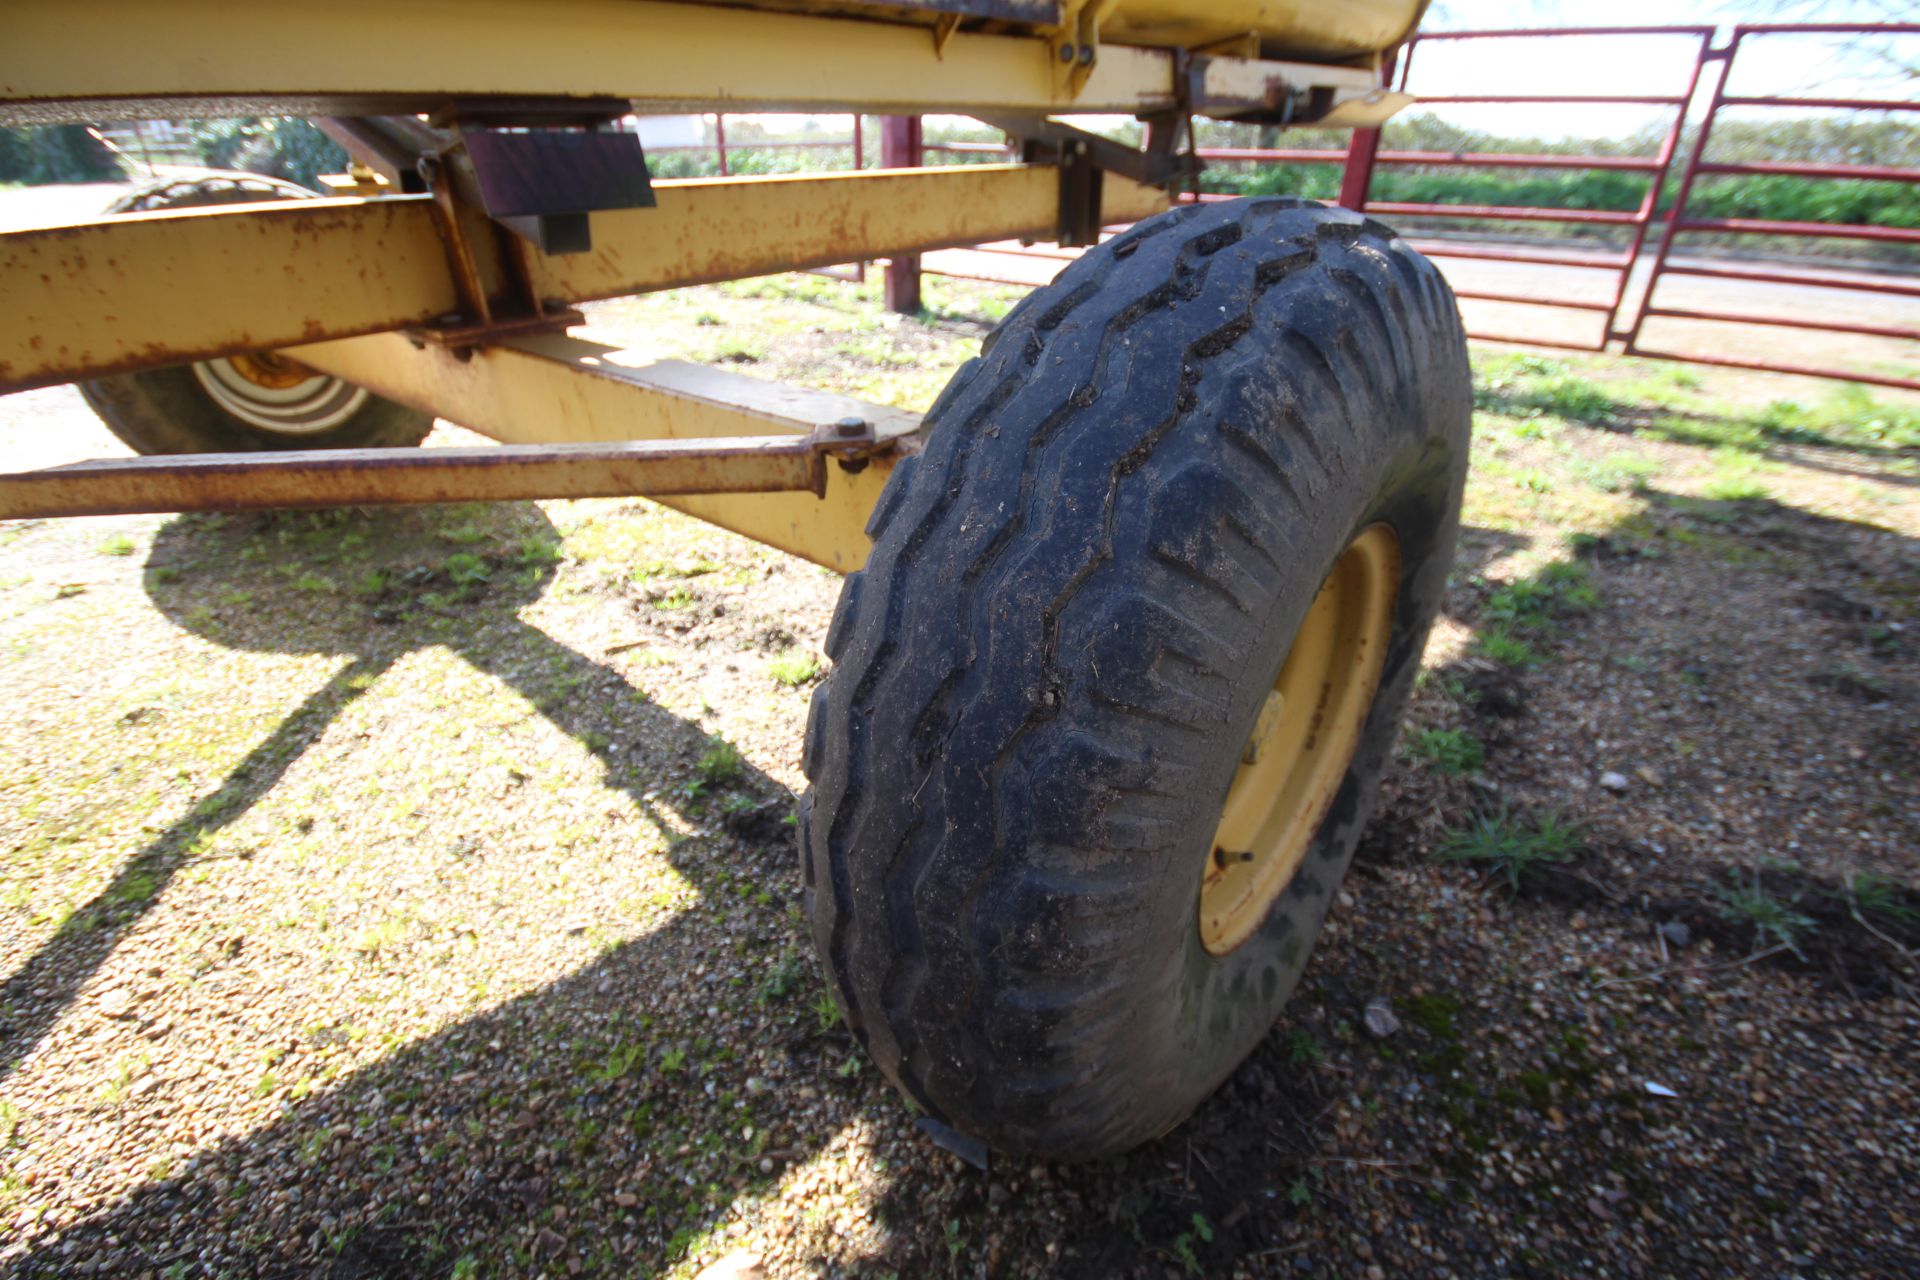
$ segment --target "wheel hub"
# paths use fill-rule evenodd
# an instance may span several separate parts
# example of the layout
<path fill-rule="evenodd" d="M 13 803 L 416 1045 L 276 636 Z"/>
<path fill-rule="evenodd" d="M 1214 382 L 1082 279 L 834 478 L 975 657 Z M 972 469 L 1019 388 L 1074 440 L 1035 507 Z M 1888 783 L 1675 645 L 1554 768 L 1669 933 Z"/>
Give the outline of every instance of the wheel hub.
<path fill-rule="evenodd" d="M 363 388 L 320 373 L 274 352 L 235 355 L 192 365 L 196 380 L 221 409 L 251 426 L 278 434 L 301 436 L 323 433 L 346 422 L 368 401 L 369 393 Z"/>
<path fill-rule="evenodd" d="M 1335 562 L 1303 620 L 1246 745 L 1227 796 L 1203 874 L 1198 921 L 1204 947 L 1216 956 L 1232 951 L 1254 933 L 1296 873 L 1313 836 L 1345 778 L 1374 699 L 1390 635 L 1400 576 L 1399 540 L 1386 524 L 1373 524 L 1359 534 Z"/>

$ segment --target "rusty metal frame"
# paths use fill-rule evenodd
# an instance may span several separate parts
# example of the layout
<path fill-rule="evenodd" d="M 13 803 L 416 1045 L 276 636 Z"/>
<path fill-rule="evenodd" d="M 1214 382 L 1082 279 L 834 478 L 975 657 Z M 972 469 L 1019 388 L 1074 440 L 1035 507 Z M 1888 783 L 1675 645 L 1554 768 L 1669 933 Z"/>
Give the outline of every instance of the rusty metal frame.
<path fill-rule="evenodd" d="M 918 417 L 688 365 L 628 366 L 615 351 L 564 336 L 578 302 L 1007 238 L 1135 221 L 1165 208 L 1179 163 L 1163 127 L 1140 153 L 1047 122 L 1056 113 L 1122 112 L 1174 122 L 1192 111 L 1262 119 L 1375 118 L 1393 110 L 1369 64 L 1264 60 L 1256 43 L 1192 51 L 1101 43 L 1098 26 L 1113 0 L 1044 4 L 968 28 L 957 0 L 926 25 L 660 0 L 549 0 L 536 12 L 510 0 L 467 2 L 452 25 L 435 5 L 345 0 L 327 6 L 107 0 L 19 0 L 0 48 L 0 122 L 229 113 L 313 115 L 357 157 L 350 198 L 165 211 L 0 236 L 0 393 L 267 349 L 502 441 L 500 448 L 207 455 L 85 464 L 0 477 L 0 517 L 643 493 L 834 569 L 855 569 L 867 553 L 863 527 L 893 461 L 917 448 Z M 1022 164 L 650 184 L 635 140 L 605 127 L 622 112 L 724 107 L 734 109 L 974 111 L 1018 118 L 1043 145 Z M 222 281 L 218 308 L 181 307 L 211 277 Z M 587 156 L 596 172 L 553 171 Z"/>
<path fill-rule="evenodd" d="M 0 519 L 219 510 L 289 509 L 555 498 L 705 495 L 727 493 L 805 492 L 824 497 L 831 453 L 861 444 L 868 427 L 856 420 L 845 434 L 831 425 L 804 436 L 531 446 L 448 447 L 419 450 L 359 449 L 204 454 L 90 461 L 42 470 L 0 474 Z"/>
<path fill-rule="evenodd" d="M 447 194 L 185 209 L 0 235 L 0 393 L 245 351 L 437 323 L 444 317 L 491 319 L 474 301 L 509 295 L 515 262 L 481 212 Z M 564 257 L 525 255 L 526 289 L 534 299 L 560 305 L 1000 238 L 1051 234 L 1058 220 L 1058 175 L 1050 166 L 999 165 L 657 183 L 656 207 L 593 214 L 593 251 Z M 1166 207 L 1166 193 L 1116 177 L 1103 184 L 1102 218 L 1130 222 Z M 224 284 L 219 308 L 181 308 L 217 273 Z"/>
<path fill-rule="evenodd" d="M 632 101 L 639 110 L 868 111 L 1150 112 L 1182 107 L 1190 93 L 1212 113 L 1330 110 L 1380 95 L 1367 67 L 1225 56 L 1190 58 L 1181 51 L 1100 43 L 1096 58 L 1062 76 L 1046 35 L 950 31 L 945 38 L 911 24 L 659 0 L 482 0 L 457 7 L 372 0 L 234 5 L 217 0 L 83 0 L 11 0 L 0 58 L 0 124 L 187 114 L 388 115 L 431 112 L 456 98 L 600 98 Z"/>

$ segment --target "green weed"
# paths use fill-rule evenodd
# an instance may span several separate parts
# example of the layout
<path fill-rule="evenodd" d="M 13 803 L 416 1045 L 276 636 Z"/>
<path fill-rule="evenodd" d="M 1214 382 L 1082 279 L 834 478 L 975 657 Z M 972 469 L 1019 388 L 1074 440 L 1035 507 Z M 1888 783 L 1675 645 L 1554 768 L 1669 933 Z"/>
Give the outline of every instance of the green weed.
<path fill-rule="evenodd" d="M 1904 886 L 1893 878 L 1873 873 L 1856 873 L 1848 878 L 1846 884 L 1847 892 L 1853 903 L 1861 913 L 1910 924 L 1919 914 L 1903 901 Z"/>
<path fill-rule="evenodd" d="M 1485 758 L 1482 742 L 1465 731 L 1455 728 L 1428 728 L 1414 731 L 1407 737 L 1406 750 L 1414 758 L 1428 761 L 1440 772 L 1449 776 L 1458 776 L 1477 771 L 1483 766 Z"/>
<path fill-rule="evenodd" d="M 1756 874 L 1749 882 L 1735 885 L 1716 883 L 1713 887 L 1717 899 L 1716 910 L 1725 919 L 1750 926 L 1755 932 L 1756 941 L 1771 940 L 1772 945 L 1784 947 L 1801 956 L 1800 942 L 1817 927 L 1816 921 L 1767 890 Z"/>
<path fill-rule="evenodd" d="M 1553 813 L 1515 813 L 1503 801 L 1496 809 L 1478 814 L 1466 828 L 1449 833 L 1434 853 L 1438 860 L 1480 864 L 1505 881 L 1510 894 L 1517 895 L 1530 875 L 1537 876 L 1543 867 L 1571 862 L 1582 846 L 1581 831 Z"/>
<path fill-rule="evenodd" d="M 777 656 L 768 663 L 768 671 L 777 683 L 790 687 L 799 687 L 811 681 L 819 674 L 820 664 L 816 656 L 809 653 L 794 652 Z"/>
<path fill-rule="evenodd" d="M 738 781 L 745 775 L 745 762 L 738 749 L 728 742 L 717 737 L 709 740 L 709 746 L 696 763 L 696 772 L 701 783 L 709 787 L 721 787 Z"/>
<path fill-rule="evenodd" d="M 480 555 L 460 551 L 447 557 L 443 567 L 449 579 L 457 586 L 468 587 L 483 584 L 489 580 L 492 574 L 492 568 Z"/>
<path fill-rule="evenodd" d="M 1213 1229 L 1204 1215 L 1196 1212 L 1191 1215 L 1191 1230 L 1180 1234 L 1175 1238 L 1173 1248 L 1176 1257 L 1188 1275 L 1197 1276 L 1204 1273 L 1193 1246 L 1196 1238 L 1203 1243 L 1211 1243 L 1214 1237 Z"/>
<path fill-rule="evenodd" d="M 115 534 L 99 543 L 99 550 L 105 555 L 125 557 L 133 555 L 138 546 L 130 536 L 123 534 Z"/>
<path fill-rule="evenodd" d="M 1477 647 L 1487 658 L 1504 665 L 1518 667 L 1529 667 L 1537 665 L 1543 660 L 1540 654 L 1526 642 L 1514 636 L 1505 625 L 1496 625 L 1481 632 L 1477 639 Z"/>

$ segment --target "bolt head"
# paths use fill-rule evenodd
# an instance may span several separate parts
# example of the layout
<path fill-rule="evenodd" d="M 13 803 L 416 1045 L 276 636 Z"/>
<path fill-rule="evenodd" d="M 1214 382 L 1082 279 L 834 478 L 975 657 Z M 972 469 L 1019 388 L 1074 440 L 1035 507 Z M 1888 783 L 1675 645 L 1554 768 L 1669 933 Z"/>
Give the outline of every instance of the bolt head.
<path fill-rule="evenodd" d="M 1075 60 L 1076 52 L 1076 46 L 1070 43 L 1063 43 L 1059 49 L 1059 59 L 1064 64 L 1070 64 Z"/>
<path fill-rule="evenodd" d="M 1078 54 L 1078 62 L 1084 66 L 1090 65 L 1094 62 L 1095 52 L 1093 45 L 1084 45 L 1079 47 Z"/>
<path fill-rule="evenodd" d="M 864 435 L 869 424 L 863 419 L 853 416 L 840 419 L 835 425 L 837 434 L 843 437 L 854 437 Z"/>

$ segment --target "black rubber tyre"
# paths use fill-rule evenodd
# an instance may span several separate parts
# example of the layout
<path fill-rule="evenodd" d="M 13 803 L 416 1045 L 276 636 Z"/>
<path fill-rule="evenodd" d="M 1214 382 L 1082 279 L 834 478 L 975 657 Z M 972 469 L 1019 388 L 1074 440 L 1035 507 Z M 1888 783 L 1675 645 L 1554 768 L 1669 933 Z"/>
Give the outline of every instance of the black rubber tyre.
<path fill-rule="evenodd" d="M 997 1150 L 1075 1160 L 1117 1152 L 1162 1134 L 1185 1118 L 1266 1035 L 1299 976 L 1370 807 L 1451 563 L 1468 450 L 1471 398 L 1463 332 L 1450 290 L 1430 264 L 1375 221 L 1295 199 L 1253 199 L 1172 210 L 1091 251 L 1015 309 L 931 409 L 925 455 L 898 468 L 868 527 L 875 543 L 866 570 L 848 577 L 826 644 L 834 673 L 815 695 L 806 738 L 805 871 L 814 938 L 847 1021 L 884 1072 L 929 1115 Z M 1350 768 L 1295 877 L 1250 939 L 1221 957 L 1201 945 L 1196 914 L 1203 866 L 1240 753 L 1304 614 L 1333 562 L 1360 530 L 1383 520 L 1398 534 L 1402 567 L 1384 668 Z"/>
<path fill-rule="evenodd" d="M 222 362 L 207 362 L 102 378 L 77 384 L 84 398 L 113 433 L 136 452 L 147 455 L 278 450 L 417 446 L 432 429 L 433 417 L 330 378 L 312 385 L 310 417 L 323 425 L 282 430 L 252 422 L 223 406 L 208 387 L 232 383 L 244 393 L 245 383 L 214 377 Z M 155 183 L 117 198 L 104 212 L 113 214 L 316 197 L 316 193 L 292 183 L 255 174 L 217 173 L 199 177 Z M 306 408 L 298 404 L 284 407 L 291 412 Z M 264 405 L 261 412 L 281 407 Z"/>

